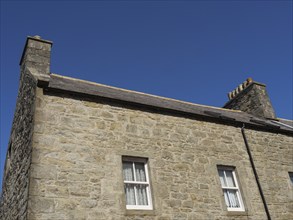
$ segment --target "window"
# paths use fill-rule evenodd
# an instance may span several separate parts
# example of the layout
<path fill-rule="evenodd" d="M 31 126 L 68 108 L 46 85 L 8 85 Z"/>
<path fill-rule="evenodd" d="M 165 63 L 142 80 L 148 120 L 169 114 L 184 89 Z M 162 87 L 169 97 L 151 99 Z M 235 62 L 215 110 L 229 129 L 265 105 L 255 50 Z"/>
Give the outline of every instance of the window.
<path fill-rule="evenodd" d="M 8 150 L 7 149 L 6 163 L 5 168 L 5 172 L 4 176 L 6 177 L 6 175 L 7 175 L 9 171 L 11 166 L 12 154 L 12 146 L 10 143 Z"/>
<path fill-rule="evenodd" d="M 124 187 L 126 202 L 126 209 L 138 209 L 151 210 L 152 208 L 151 193 L 149 179 L 147 163 L 147 159 L 142 158 L 126 157 L 122 157 L 123 167 L 123 171 Z"/>
<path fill-rule="evenodd" d="M 225 202 L 227 206 L 227 210 L 230 211 L 244 211 L 244 208 L 239 188 L 236 177 L 235 170 L 233 167 L 218 167 L 218 171 L 222 188 L 224 195 Z"/>
<path fill-rule="evenodd" d="M 289 172 L 289 177 L 291 181 L 292 185 L 293 183 L 293 172 Z"/>

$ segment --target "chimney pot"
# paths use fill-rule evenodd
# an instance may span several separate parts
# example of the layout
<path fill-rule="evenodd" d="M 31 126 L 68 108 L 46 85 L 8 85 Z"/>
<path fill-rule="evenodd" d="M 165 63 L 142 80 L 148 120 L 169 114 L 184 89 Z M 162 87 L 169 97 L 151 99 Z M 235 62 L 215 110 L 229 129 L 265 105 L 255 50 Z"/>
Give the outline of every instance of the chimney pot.
<path fill-rule="evenodd" d="M 240 92 L 243 90 L 243 85 L 241 83 L 238 87 Z"/>
<path fill-rule="evenodd" d="M 247 78 L 248 85 L 249 84 L 253 82 L 253 81 L 251 77 Z"/>

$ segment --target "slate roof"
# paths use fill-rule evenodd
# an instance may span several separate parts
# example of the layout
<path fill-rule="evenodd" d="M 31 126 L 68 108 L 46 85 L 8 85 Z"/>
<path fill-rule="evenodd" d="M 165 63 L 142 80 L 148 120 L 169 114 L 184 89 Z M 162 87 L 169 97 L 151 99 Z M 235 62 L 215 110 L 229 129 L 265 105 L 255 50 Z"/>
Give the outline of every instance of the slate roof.
<path fill-rule="evenodd" d="M 227 123 L 232 123 L 240 125 L 245 124 L 245 126 L 258 128 L 268 130 L 275 132 L 289 133 L 293 134 L 293 121 L 281 119 L 272 120 L 256 117 L 250 114 L 241 111 L 202 105 L 177 100 L 129 90 L 114 87 L 77 79 L 56 74 L 50 74 L 50 78 L 47 87 L 49 89 L 78 94 L 94 97 L 100 97 L 116 101 L 124 102 L 137 105 L 180 113 L 181 114 L 185 114 L 191 116 L 198 116 Z"/>

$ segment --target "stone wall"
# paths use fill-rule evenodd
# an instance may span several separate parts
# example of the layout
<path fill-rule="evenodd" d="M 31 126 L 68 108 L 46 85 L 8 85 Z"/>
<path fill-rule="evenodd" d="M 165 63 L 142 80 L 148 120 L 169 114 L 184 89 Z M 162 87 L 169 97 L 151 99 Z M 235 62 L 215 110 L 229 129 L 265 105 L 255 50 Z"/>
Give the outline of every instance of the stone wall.
<path fill-rule="evenodd" d="M 37 96 L 29 195 L 28 219 L 128 219 L 158 219 L 163 220 L 184 219 L 234 219 L 245 220 L 249 219 L 260 220 L 267 219 L 264 209 L 241 133 L 241 128 L 199 120 L 137 108 L 126 108 L 124 104 L 117 104 L 100 100 L 91 101 L 86 98 L 48 92 L 38 89 Z M 150 211 L 134 211 L 126 210 L 122 174 L 122 155 L 148 157 L 154 210 Z M 245 206 L 245 212 L 227 212 L 217 170 L 217 165 L 235 166 Z M 289 139 L 286 135 L 277 134 L 273 135 L 268 133 L 249 131 L 247 135 L 255 157 L 261 157 L 260 152 L 267 148 L 267 143 L 276 143 L 278 149 L 285 143 L 287 154 Z M 288 199 L 288 179 L 284 179 L 289 164 L 283 167 L 278 184 L 287 187 L 278 192 L 282 202 L 274 202 L 274 197 L 268 198 L 269 206 L 274 219 L 288 219 L 292 214 L 287 205 L 280 211 L 275 210 L 284 201 Z M 264 170 L 260 172 L 261 180 L 267 181 L 265 188 L 265 195 L 269 197 L 269 190 L 275 183 L 264 178 L 264 174 L 268 169 L 263 167 L 271 164 L 264 158 L 255 165 L 260 169 Z M 274 160 L 274 152 L 270 158 Z M 282 167 L 282 163 L 277 166 Z"/>
<path fill-rule="evenodd" d="M 289 173 L 293 171 L 293 150 L 292 146 L 293 140 L 292 136 L 256 131 L 246 131 L 247 138 L 250 145 L 255 164 L 268 206 L 272 219 L 293 219 L 293 184 L 290 182 Z"/>
<path fill-rule="evenodd" d="M 35 100 L 35 94 L 36 82 L 32 75 L 28 72 L 23 70 L 21 76 L 19 88 L 19 92 L 17 102 L 12 128 L 10 140 L 10 165 L 6 164 L 5 175 L 3 179 L 2 195 L 0 209 L 0 219 L 6 220 L 27 219 L 28 187 L 29 189 L 29 170 L 31 158 L 31 143 L 33 131 L 34 106 Z"/>

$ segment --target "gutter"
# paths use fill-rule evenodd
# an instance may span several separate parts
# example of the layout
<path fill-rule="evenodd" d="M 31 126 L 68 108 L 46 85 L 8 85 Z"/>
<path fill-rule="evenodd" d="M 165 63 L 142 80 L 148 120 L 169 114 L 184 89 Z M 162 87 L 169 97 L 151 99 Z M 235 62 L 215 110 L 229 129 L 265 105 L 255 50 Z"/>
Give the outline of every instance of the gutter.
<path fill-rule="evenodd" d="M 252 156 L 249 145 L 247 139 L 246 135 L 245 134 L 245 125 L 243 122 L 243 125 L 241 129 L 241 131 L 244 141 L 249 158 L 253 171 L 256 181 L 261 197 L 264 207 L 267 217 L 268 220 L 271 220 L 271 218 L 266 201 L 264 195 L 259 179 L 254 162 Z"/>

